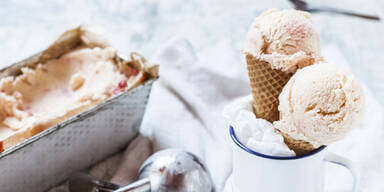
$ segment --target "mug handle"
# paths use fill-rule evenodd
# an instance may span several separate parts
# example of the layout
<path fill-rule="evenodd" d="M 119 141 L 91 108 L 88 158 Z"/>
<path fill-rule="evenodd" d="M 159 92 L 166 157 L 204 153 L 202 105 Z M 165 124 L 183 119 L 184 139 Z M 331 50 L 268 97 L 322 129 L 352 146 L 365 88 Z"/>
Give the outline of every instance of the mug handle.
<path fill-rule="evenodd" d="M 357 192 L 359 183 L 359 173 L 354 163 L 348 159 L 346 158 L 331 152 L 326 152 L 325 154 L 324 161 L 342 166 L 348 169 L 353 177 L 353 192 Z"/>

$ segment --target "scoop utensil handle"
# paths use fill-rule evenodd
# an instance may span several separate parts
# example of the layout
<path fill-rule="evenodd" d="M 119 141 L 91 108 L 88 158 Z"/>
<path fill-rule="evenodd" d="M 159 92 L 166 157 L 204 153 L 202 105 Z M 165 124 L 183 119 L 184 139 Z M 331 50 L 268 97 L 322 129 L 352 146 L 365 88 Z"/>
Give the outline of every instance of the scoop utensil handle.
<path fill-rule="evenodd" d="M 149 192 L 151 191 L 150 180 L 147 178 L 145 178 L 137 181 L 131 184 L 120 188 L 112 192 Z"/>

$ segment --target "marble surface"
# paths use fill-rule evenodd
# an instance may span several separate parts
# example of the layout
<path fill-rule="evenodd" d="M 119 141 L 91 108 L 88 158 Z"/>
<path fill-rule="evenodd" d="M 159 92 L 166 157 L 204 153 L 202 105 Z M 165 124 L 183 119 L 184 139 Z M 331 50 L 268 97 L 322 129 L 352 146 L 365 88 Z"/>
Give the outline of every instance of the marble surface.
<path fill-rule="evenodd" d="M 136 51 L 150 58 L 166 42 L 171 38 L 178 36 L 186 37 L 197 50 L 197 54 L 201 57 L 219 57 L 223 54 L 235 54 L 239 59 L 235 65 L 245 66 L 243 56 L 241 52 L 246 31 L 253 18 L 268 8 L 292 8 L 291 4 L 286 0 L 193 0 L 184 1 L 178 0 L 97 0 L 93 1 L 59 0 L 13 0 L 0 2 L 0 66 L 5 66 L 29 56 L 43 49 L 62 32 L 67 29 L 82 24 L 95 24 L 103 27 L 112 43 L 122 53 Z M 377 22 L 337 15 L 327 14 L 315 14 L 312 18 L 320 34 L 323 45 L 336 44 L 350 63 L 353 71 L 375 94 L 382 104 L 384 103 L 384 57 L 383 51 L 384 45 L 384 24 Z M 312 5 L 325 5 L 368 13 L 382 14 L 384 7 L 384 1 L 374 0 L 352 0 L 348 1 L 316 0 L 309 0 Z M 211 67 L 220 67 L 220 64 L 213 63 Z"/>

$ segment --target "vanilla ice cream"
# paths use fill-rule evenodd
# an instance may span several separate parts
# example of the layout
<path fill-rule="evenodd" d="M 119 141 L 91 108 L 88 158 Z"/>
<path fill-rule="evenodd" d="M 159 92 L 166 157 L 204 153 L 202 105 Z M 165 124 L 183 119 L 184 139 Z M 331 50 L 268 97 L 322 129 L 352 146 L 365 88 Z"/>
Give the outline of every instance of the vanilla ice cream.
<path fill-rule="evenodd" d="M 364 97 L 362 87 L 352 74 L 345 70 L 336 67 L 327 63 L 322 63 L 309 66 L 297 71 L 283 89 L 279 97 L 279 102 L 280 120 L 273 123 L 276 128 L 292 137 L 293 139 L 306 141 L 312 144 L 316 148 L 322 145 L 327 145 L 338 140 L 342 139 L 359 119 L 362 115 L 364 102 Z"/>
<path fill-rule="evenodd" d="M 294 10 L 285 10 L 281 11 L 274 9 L 272 9 L 255 18 L 248 32 L 244 50 L 248 54 L 250 54 L 262 61 L 268 62 L 272 68 L 287 72 L 295 72 L 297 68 L 301 68 L 312 64 L 317 60 L 321 60 L 320 54 L 320 42 L 319 37 L 313 26 L 310 14 L 306 12 Z"/>
<path fill-rule="evenodd" d="M 139 71 L 131 67 L 122 64 L 116 61 L 116 51 L 112 48 L 108 47 L 106 48 L 79 48 L 65 54 L 57 59 L 50 60 L 43 64 L 39 64 L 34 68 L 22 68 L 22 74 L 15 77 L 11 76 L 1 79 L 0 84 L 0 139 L 5 149 L 24 140 L 89 108 L 98 104 L 119 93 L 129 88 L 137 78 Z"/>
<path fill-rule="evenodd" d="M 223 114 L 229 121 L 230 124 L 233 128 L 238 139 L 242 144 L 255 151 L 266 155 L 279 156 L 295 156 L 295 152 L 289 149 L 287 145 L 284 143 L 284 139 L 282 135 L 274 128 L 273 124 L 261 118 L 257 118 L 253 112 L 252 105 L 252 96 L 250 95 L 245 97 L 236 100 L 225 108 Z"/>

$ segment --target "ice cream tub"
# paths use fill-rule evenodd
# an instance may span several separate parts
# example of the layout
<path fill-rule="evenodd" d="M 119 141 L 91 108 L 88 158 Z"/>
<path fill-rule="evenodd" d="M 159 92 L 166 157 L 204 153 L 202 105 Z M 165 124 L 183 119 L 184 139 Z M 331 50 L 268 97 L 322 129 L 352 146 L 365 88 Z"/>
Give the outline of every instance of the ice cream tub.
<path fill-rule="evenodd" d="M 14 139 L 0 143 L 4 151 L 0 153 L 0 184 L 2 192 L 44 191 L 63 181 L 72 173 L 87 168 L 93 164 L 122 149 L 134 138 L 138 135 L 139 130 L 153 82 L 158 78 L 158 66 L 149 64 L 143 57 L 136 53 L 132 53 L 126 58 L 116 53 L 112 60 L 120 66 L 128 66 L 136 72 L 126 80 L 123 88 L 113 92 L 107 99 L 101 100 L 95 105 L 82 105 L 79 113 L 69 113 L 65 116 L 61 117 L 60 122 L 45 129 L 35 131 L 27 136 Z M 51 61 L 80 48 L 105 48 L 109 46 L 105 39 L 96 32 L 88 28 L 81 26 L 66 32 L 47 49 L 29 58 L 5 68 L 0 71 L 0 79 L 7 78 L 25 73 L 23 68 L 37 69 L 41 65 Z M 59 107 L 59 104 L 52 104 L 51 108 Z M 57 121 L 48 121 L 52 123 Z"/>

